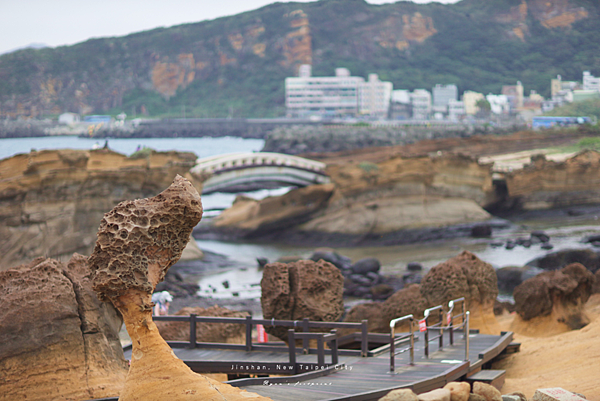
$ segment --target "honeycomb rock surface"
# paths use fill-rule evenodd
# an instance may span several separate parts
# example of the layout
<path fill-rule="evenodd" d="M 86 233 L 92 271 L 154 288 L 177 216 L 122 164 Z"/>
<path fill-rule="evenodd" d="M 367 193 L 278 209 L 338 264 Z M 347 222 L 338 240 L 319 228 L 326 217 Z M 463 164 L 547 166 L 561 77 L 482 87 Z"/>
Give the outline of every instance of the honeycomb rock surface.
<path fill-rule="evenodd" d="M 320 260 L 316 262 L 309 260 L 301 260 L 293 263 L 272 263 L 265 266 L 261 283 L 262 294 L 261 301 L 264 319 L 291 320 L 301 320 L 305 318 L 316 321 L 339 321 L 343 314 L 343 277 L 340 271 L 333 264 Z M 266 326 L 266 331 L 282 339 L 287 340 L 287 328 Z"/>
<path fill-rule="evenodd" d="M 202 208 L 200 196 L 191 183 L 178 175 L 171 186 L 158 195 L 152 198 L 121 202 L 102 219 L 98 232 L 96 245 L 90 259 L 90 264 L 94 272 L 93 286 L 100 299 L 105 300 L 117 298 L 131 288 L 150 294 L 158 282 L 162 281 L 167 271 L 179 258 L 190 238 L 191 232 L 202 216 Z"/>

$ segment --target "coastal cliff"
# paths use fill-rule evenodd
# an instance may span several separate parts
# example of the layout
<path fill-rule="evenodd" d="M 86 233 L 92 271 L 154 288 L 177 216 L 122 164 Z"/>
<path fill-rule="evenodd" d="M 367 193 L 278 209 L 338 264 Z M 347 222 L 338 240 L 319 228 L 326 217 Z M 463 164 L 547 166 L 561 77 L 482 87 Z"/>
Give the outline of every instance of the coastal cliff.
<path fill-rule="evenodd" d="M 132 158 L 107 149 L 91 150 L 63 150 L 32 151 L 28 154 L 20 154 L 0 161 L 0 270 L 43 256 L 59 259 L 70 256 L 75 252 L 89 255 L 95 241 L 98 224 L 104 214 L 121 201 L 144 197 L 167 188 L 177 174 L 186 175 L 195 162 L 196 154 L 186 152 L 148 152 Z"/>
<path fill-rule="evenodd" d="M 463 90 L 472 90 L 482 93 L 497 93 L 501 86 L 521 81 L 525 87 L 549 97 L 549 81 L 560 73 L 565 80 L 581 79 L 582 68 L 597 71 L 600 66 L 597 55 L 600 50 L 599 2 L 586 0 L 463 0 L 455 4 L 416 4 L 406 1 L 377 5 L 361 0 L 324 0 L 305 3 L 280 2 L 238 15 L 135 33 L 123 37 L 96 38 L 70 46 L 21 50 L 0 56 L 0 116 L 12 118 L 76 112 L 81 114 L 126 113 L 137 116 L 200 117 L 273 117 L 285 114 L 284 78 L 297 75 L 300 64 L 312 64 L 315 76 L 332 76 L 336 67 L 348 67 L 353 75 L 365 77 L 371 72 L 403 89 L 431 88 L 438 83 L 453 83 Z"/>

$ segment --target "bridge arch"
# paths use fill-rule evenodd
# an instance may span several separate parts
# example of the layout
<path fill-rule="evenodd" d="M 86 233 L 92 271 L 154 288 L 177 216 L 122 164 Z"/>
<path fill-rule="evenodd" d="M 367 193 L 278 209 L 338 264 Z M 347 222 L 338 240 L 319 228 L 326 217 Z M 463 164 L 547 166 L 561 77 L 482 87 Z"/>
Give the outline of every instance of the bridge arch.
<path fill-rule="evenodd" d="M 230 192 L 254 190 L 276 185 L 286 186 L 305 186 L 313 184 L 320 184 L 329 183 L 330 180 L 325 171 L 325 163 L 285 154 L 266 152 L 258 152 L 254 153 L 235 153 L 213 156 L 198 160 L 196 166 L 191 169 L 191 173 L 203 181 L 203 195 L 215 192 Z"/>

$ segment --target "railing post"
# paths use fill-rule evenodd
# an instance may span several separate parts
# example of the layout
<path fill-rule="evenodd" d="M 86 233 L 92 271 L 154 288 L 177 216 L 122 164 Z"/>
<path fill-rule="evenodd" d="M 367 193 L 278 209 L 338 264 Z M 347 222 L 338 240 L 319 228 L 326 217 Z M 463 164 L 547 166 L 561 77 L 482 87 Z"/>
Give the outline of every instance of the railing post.
<path fill-rule="evenodd" d="M 393 374 L 395 370 L 395 330 L 394 326 L 391 326 L 390 335 L 390 370 Z"/>
<path fill-rule="evenodd" d="M 414 328 L 413 326 L 414 320 L 412 317 L 409 322 L 410 332 L 410 365 L 414 365 Z"/>
<path fill-rule="evenodd" d="M 332 364 L 337 366 L 338 362 L 338 342 L 337 331 L 338 330 L 334 329 L 332 331 L 331 329 L 331 334 L 335 336 L 331 343 L 334 343 L 330 346 L 331 348 L 332 354 Z"/>
<path fill-rule="evenodd" d="M 310 348 L 309 339 L 307 338 L 303 338 L 303 353 L 305 354 L 309 354 L 309 346 Z M 308 333 L 310 331 L 309 324 L 309 319 L 304 317 L 302 325 L 303 331 L 304 333 Z"/>
<path fill-rule="evenodd" d="M 368 320 L 362 320 L 361 325 L 361 357 L 367 357 L 368 349 Z"/>
<path fill-rule="evenodd" d="M 440 307 L 439 314 L 440 329 L 439 332 L 439 350 L 442 350 L 443 348 L 443 311 Z"/>
<path fill-rule="evenodd" d="M 449 327 L 448 325 L 449 333 L 449 337 L 450 345 L 453 345 L 453 322 L 452 318 L 450 318 Z"/>
<path fill-rule="evenodd" d="M 295 340 L 295 333 L 293 329 L 289 329 L 288 332 L 288 342 L 289 356 L 290 364 L 294 366 L 294 372 L 295 370 L 296 359 Z"/>
<path fill-rule="evenodd" d="M 248 352 L 252 351 L 252 316 L 246 316 L 246 323 L 245 321 L 246 327 L 246 351 Z"/>
<path fill-rule="evenodd" d="M 465 331 L 465 360 L 469 360 L 469 341 L 470 335 L 469 337 L 470 331 L 469 325 L 470 317 L 470 313 L 471 312 L 467 311 L 465 312 L 466 316 Z"/>
<path fill-rule="evenodd" d="M 196 318 L 197 314 L 190 314 L 190 346 L 188 346 L 192 349 L 196 347 Z"/>
<path fill-rule="evenodd" d="M 318 364 L 319 366 L 323 366 L 325 362 L 324 347 L 323 335 L 321 335 L 317 338 L 318 350 Z"/>
<path fill-rule="evenodd" d="M 424 348 L 425 358 L 428 358 L 429 356 L 429 330 L 426 329 L 424 333 Z M 425 324 L 427 327 L 427 316 L 425 316 Z"/>

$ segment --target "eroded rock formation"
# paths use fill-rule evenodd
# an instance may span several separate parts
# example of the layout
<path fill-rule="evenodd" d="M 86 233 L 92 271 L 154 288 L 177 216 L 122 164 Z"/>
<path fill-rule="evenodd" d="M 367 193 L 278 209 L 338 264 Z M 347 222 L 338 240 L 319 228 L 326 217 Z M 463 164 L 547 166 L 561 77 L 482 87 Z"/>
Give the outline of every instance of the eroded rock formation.
<path fill-rule="evenodd" d="M 92 251 L 98 225 L 104 214 L 121 201 L 149 196 L 166 188 L 177 174 L 185 175 L 194 164 L 197 157 L 192 153 L 178 152 L 151 152 L 141 157 L 130 157 L 105 149 L 87 151 L 65 149 L 41 151 L 18 155 L 0 161 L 0 270 L 45 255 L 67 260 L 73 252 L 88 254 Z"/>
<path fill-rule="evenodd" d="M 58 261 L 40 257 L 29 263 L 0 272 L 0 320 L 1 324 L 0 335 L 0 400 L 56 400 L 93 399 L 119 395 L 125 381 L 128 369 L 118 335 L 123 320 L 113 306 L 99 301 L 92 289 L 89 267 L 85 256 L 75 254 L 66 266 Z"/>
<path fill-rule="evenodd" d="M 471 312 L 471 328 L 478 328 L 482 333 L 495 334 L 500 332 L 493 310 L 495 300 L 498 294 L 497 280 L 494 268 L 489 264 L 482 261 L 467 250 L 457 256 L 435 266 L 424 276 L 420 284 L 414 284 L 395 293 L 384 302 L 358 305 L 351 310 L 344 320 L 351 321 L 369 320 L 369 331 L 389 333 L 389 322 L 393 319 L 410 314 L 421 318 L 425 309 L 442 304 L 446 312 L 449 300 L 465 297 L 467 310 Z M 462 312 L 458 309 L 455 313 Z"/>
<path fill-rule="evenodd" d="M 542 155 L 533 156 L 530 164 L 518 171 L 506 175 L 506 183 L 509 195 L 517 200 L 524 209 L 547 209 L 574 205 L 593 204 L 600 204 L 600 153 L 590 150 L 586 150 L 562 162 L 549 161 Z"/>
<path fill-rule="evenodd" d="M 490 165 L 478 163 L 475 158 L 450 154 L 431 157 L 427 156 L 407 158 L 391 157 L 378 163 L 358 162 L 328 165 L 327 171 L 335 184 L 319 185 L 299 189 L 277 198 L 268 198 L 262 201 L 242 200 L 236 203 L 215 220 L 214 227 L 221 233 L 239 235 L 274 235 L 285 230 L 285 235 L 319 242 L 319 238 L 367 241 L 374 237 L 381 243 L 409 242 L 415 236 L 402 234 L 411 231 L 425 231 L 437 228 L 480 222 L 492 218 L 481 206 L 492 203 L 495 199 L 491 176 Z M 465 229 L 465 233 L 470 233 L 470 229 Z"/>
<path fill-rule="evenodd" d="M 591 321 L 584 311 L 584 306 L 592 293 L 592 289 L 596 280 L 595 276 L 580 263 L 573 263 L 560 270 L 545 272 L 527 280 L 515 288 L 513 295 L 518 316 L 514 321 L 511 328 L 522 334 L 551 335 L 570 330 L 582 328 Z M 543 328 L 542 332 L 533 329 Z"/>
<path fill-rule="evenodd" d="M 111 302 L 122 314 L 129 334 L 132 340 L 132 358 L 130 370 L 120 397 L 121 401 L 137 400 L 141 399 L 150 401 L 169 400 L 234 400 L 251 398 L 264 399 L 258 396 L 194 373 L 178 358 L 160 335 L 152 317 L 152 306 L 151 295 L 157 283 L 163 279 L 167 271 L 179 258 L 189 239 L 192 229 L 202 218 L 202 208 L 199 195 L 190 182 L 178 175 L 171 186 L 154 198 L 122 202 L 105 215 L 100 225 L 95 249 L 89 260 L 93 273 L 93 287 L 100 299 Z"/>
<path fill-rule="evenodd" d="M 305 318 L 315 321 L 339 321 L 344 313 L 343 300 L 343 277 L 339 269 L 330 263 L 322 260 L 316 262 L 309 260 L 302 260 L 291 263 L 272 263 L 265 266 L 261 283 L 261 302 L 264 319 L 293 320 L 301 320 Z M 282 339 L 287 341 L 287 327 L 272 327 L 266 326 L 266 331 Z"/>
<path fill-rule="evenodd" d="M 209 323 L 202 323 L 198 322 L 196 330 L 196 341 L 201 342 L 232 343 L 245 344 L 245 325 L 241 324 Z M 188 316 L 193 313 L 199 316 L 242 318 L 248 316 L 248 312 L 235 311 L 215 305 L 209 308 L 193 307 L 184 307 L 173 315 L 182 316 Z M 155 322 L 163 339 L 170 341 L 189 341 L 190 333 L 190 325 L 186 322 Z"/>

